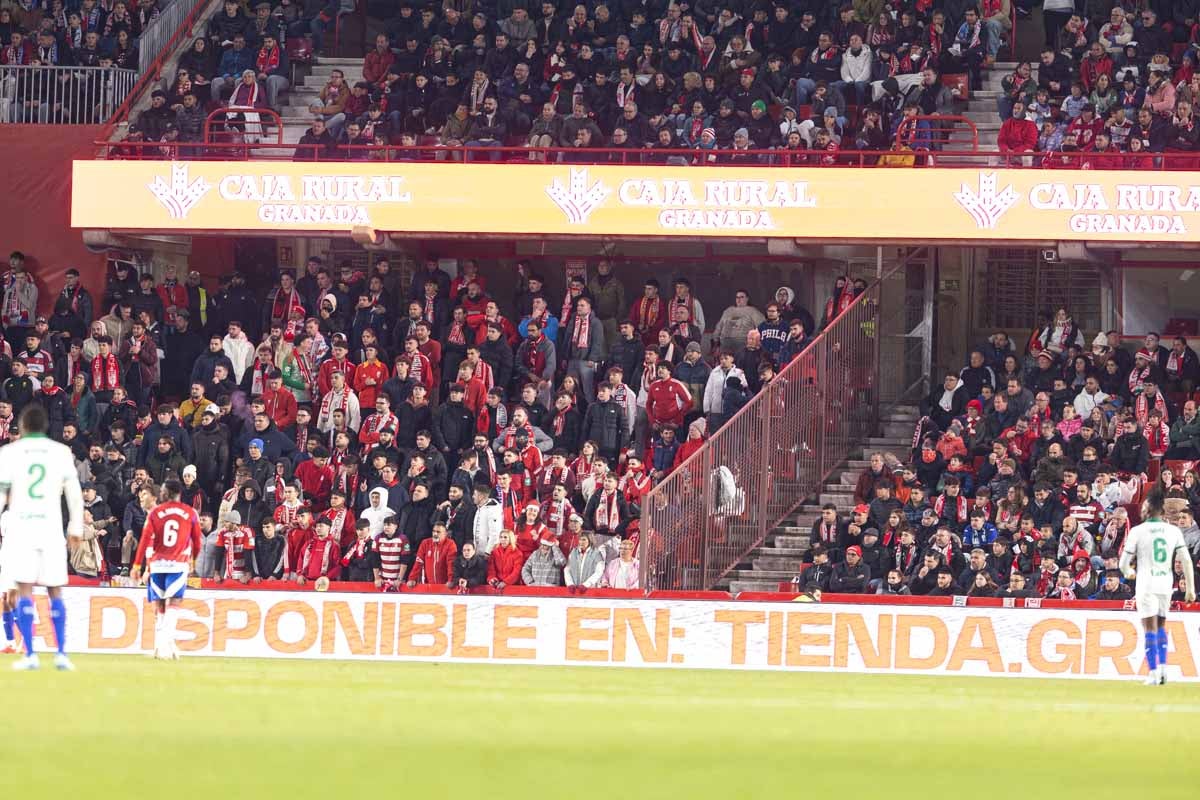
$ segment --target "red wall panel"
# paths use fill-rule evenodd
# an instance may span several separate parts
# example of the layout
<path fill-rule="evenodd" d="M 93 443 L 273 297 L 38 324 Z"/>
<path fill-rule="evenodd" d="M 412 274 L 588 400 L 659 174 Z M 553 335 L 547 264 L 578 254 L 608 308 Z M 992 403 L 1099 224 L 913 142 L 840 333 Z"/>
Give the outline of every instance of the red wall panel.
<path fill-rule="evenodd" d="M 84 248 L 81 231 L 70 228 L 70 200 L 72 160 L 92 157 L 92 144 L 101 134 L 101 126 L 0 125 L 0 150 L 4 155 L 0 184 L 0 257 L 6 270 L 8 254 L 14 250 L 23 251 L 39 288 L 39 311 L 50 313 L 54 299 L 62 288 L 65 270 L 72 267 L 78 269 L 84 284 L 92 294 L 97 316 L 107 312 L 101 308 L 104 283 L 105 257 L 103 253 L 93 253 Z M 115 186 L 111 202 L 120 203 L 120 188 Z"/>

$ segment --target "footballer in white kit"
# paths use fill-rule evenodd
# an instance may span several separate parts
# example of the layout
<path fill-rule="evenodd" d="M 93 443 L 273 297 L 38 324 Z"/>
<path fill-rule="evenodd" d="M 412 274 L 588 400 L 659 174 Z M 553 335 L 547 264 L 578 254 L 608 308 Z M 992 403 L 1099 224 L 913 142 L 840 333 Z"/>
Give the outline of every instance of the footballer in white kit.
<path fill-rule="evenodd" d="M 23 409 L 20 419 L 20 438 L 0 449 L 0 510 L 6 510 L 3 555 L 3 569 L 6 580 L 16 583 L 20 597 L 17 602 L 16 621 L 24 642 L 26 657 L 12 665 L 19 670 L 37 669 L 38 662 L 33 650 L 34 606 L 31 591 L 36 584 L 45 587 L 50 597 L 51 620 L 56 634 L 58 653 L 54 664 L 60 669 L 72 669 L 64 651 L 66 610 L 61 597 L 61 589 L 68 581 L 67 552 L 60 501 L 65 498 L 69 517 L 66 534 L 76 537 L 82 536 L 83 516 L 82 493 L 72 452 L 68 447 L 47 437 L 48 422 L 45 410 L 36 404 Z"/>
<path fill-rule="evenodd" d="M 1195 600 L 1194 572 L 1190 554 L 1180 529 L 1163 518 L 1163 495 L 1160 489 L 1153 489 L 1143 504 L 1143 522 L 1131 529 L 1122 548 L 1119 567 L 1128 579 L 1136 579 L 1135 596 L 1137 611 L 1143 622 L 1145 637 L 1145 650 L 1148 670 L 1147 685 L 1164 683 L 1168 644 L 1165 623 L 1175 585 L 1174 567 L 1177 557 L 1184 566 L 1185 598 L 1189 603 Z"/>

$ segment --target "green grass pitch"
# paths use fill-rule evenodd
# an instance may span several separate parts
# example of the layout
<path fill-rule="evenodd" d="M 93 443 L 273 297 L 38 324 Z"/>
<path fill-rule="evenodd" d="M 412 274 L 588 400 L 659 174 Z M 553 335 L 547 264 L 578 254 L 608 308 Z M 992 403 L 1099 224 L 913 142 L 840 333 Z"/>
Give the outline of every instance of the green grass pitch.
<path fill-rule="evenodd" d="M 15 797 L 94 798 L 361 798 L 837 798 L 1195 798 L 1199 768 L 1200 685 L 1141 686 L 1136 682 L 988 679 L 865 675 L 192 658 L 165 664 L 143 657 L 77 657 L 77 673 L 56 673 L 45 656 L 40 673 L 14 674 L 0 661 L 3 737 L 0 747 L 0 786 Z"/>

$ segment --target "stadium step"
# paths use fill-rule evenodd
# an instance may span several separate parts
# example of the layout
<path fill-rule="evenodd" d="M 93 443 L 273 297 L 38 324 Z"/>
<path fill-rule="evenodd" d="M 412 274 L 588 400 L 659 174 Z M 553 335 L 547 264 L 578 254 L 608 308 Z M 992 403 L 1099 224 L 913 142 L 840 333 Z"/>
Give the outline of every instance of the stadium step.
<path fill-rule="evenodd" d="M 812 525 L 819 519 L 822 504 L 833 503 L 844 517 L 854 506 L 853 490 L 860 473 L 869 466 L 868 456 L 875 451 L 890 452 L 902 460 L 907 459 L 913 428 L 920 414 L 915 406 L 903 406 L 888 411 L 881 420 L 880 435 L 863 439 L 863 446 L 851 448 L 851 457 L 832 472 L 816 497 L 807 498 L 793 513 L 770 532 L 763 543 L 748 554 L 741 564 L 727 575 L 724 582 L 731 591 L 776 591 L 780 582 L 789 581 L 798 571 L 804 555 L 810 547 Z"/>
<path fill-rule="evenodd" d="M 774 592 L 778 590 L 778 581 L 754 580 L 735 580 L 730 582 L 729 587 L 729 591 L 735 595 L 741 592 Z"/>

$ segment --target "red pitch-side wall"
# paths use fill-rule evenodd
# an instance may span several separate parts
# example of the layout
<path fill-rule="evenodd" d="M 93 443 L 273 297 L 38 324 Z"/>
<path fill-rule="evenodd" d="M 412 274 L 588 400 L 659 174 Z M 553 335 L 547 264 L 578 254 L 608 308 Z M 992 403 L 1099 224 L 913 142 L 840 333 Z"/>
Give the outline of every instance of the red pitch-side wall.
<path fill-rule="evenodd" d="M 93 157 L 93 143 L 101 134 L 101 126 L 0 125 L 0 151 L 3 155 L 3 167 L 0 173 L 0 258 L 6 271 L 8 254 L 15 249 L 25 253 L 28 266 L 39 287 L 39 312 L 51 313 L 54 299 L 63 286 L 65 270 L 72 267 L 79 270 L 83 284 L 91 292 L 97 317 L 108 312 L 100 308 L 103 294 L 105 259 L 104 254 L 91 253 L 84 247 L 81 232 L 70 227 L 70 204 L 72 160 Z M 111 202 L 120 204 L 120 187 L 113 187 Z"/>

